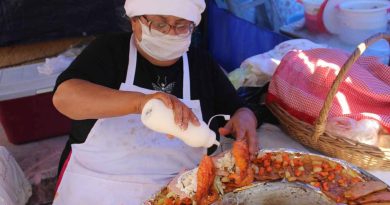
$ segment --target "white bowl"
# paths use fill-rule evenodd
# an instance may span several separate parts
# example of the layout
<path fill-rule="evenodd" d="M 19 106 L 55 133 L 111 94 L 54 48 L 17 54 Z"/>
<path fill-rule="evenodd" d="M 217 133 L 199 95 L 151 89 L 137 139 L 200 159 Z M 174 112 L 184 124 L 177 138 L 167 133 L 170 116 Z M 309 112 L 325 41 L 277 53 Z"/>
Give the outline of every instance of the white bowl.
<path fill-rule="evenodd" d="M 387 23 L 388 19 L 387 15 L 387 11 L 390 5 L 387 1 L 373 0 L 369 1 L 352 1 L 342 2 L 339 6 L 338 18 L 339 20 L 339 26 L 338 33 L 341 40 L 349 44 L 356 44 L 360 43 L 372 35 L 381 32 L 385 32 L 387 29 Z"/>

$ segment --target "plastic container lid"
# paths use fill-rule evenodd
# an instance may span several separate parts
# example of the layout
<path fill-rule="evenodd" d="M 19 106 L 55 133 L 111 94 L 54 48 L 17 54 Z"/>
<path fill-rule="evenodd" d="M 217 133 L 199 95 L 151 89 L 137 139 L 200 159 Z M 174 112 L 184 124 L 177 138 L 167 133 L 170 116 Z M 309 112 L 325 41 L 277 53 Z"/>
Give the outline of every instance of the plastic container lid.
<path fill-rule="evenodd" d="M 15 99 L 30 96 L 32 96 L 43 93 L 50 92 L 53 90 L 56 80 L 59 74 L 48 75 L 40 74 L 37 69 L 38 65 L 43 65 L 44 62 L 40 63 L 19 66 L 2 69 L 0 69 L 0 101 Z"/>

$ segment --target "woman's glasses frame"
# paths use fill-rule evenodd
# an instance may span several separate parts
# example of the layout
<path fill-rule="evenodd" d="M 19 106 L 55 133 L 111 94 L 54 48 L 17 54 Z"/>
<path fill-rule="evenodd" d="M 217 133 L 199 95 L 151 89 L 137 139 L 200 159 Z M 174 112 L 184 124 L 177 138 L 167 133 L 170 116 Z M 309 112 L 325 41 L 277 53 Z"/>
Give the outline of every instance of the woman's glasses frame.
<path fill-rule="evenodd" d="M 157 21 L 148 19 L 145 15 L 141 15 L 143 16 L 138 16 L 138 17 L 142 23 L 142 18 L 145 20 L 147 25 L 148 25 L 149 29 L 152 34 L 156 32 L 153 32 L 153 30 L 155 30 L 166 35 L 172 30 L 173 28 L 176 35 L 184 37 L 188 37 L 193 32 L 195 28 L 195 24 L 192 22 L 184 23 L 182 24 L 172 25 L 162 21 Z"/>

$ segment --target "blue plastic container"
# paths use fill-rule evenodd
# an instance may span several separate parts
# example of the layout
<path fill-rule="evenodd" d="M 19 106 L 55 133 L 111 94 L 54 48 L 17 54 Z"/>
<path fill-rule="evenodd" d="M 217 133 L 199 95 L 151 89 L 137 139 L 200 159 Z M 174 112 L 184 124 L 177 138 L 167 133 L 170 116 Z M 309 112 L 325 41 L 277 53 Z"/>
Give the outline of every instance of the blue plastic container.
<path fill-rule="evenodd" d="M 225 70 L 229 72 L 239 67 L 242 61 L 251 56 L 271 50 L 278 44 L 290 38 L 264 28 L 257 27 L 256 25 L 237 17 L 231 13 L 223 9 L 218 8 L 217 4 L 213 1 L 208 1 L 207 9 L 208 25 L 207 29 L 208 43 L 209 50 L 212 55 Z"/>

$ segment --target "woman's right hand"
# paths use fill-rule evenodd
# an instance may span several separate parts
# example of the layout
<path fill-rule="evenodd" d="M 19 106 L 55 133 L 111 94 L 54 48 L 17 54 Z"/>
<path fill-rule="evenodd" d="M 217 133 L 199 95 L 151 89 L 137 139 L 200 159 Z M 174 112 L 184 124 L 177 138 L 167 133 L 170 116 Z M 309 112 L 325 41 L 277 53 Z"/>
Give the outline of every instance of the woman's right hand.
<path fill-rule="evenodd" d="M 140 101 L 138 108 L 139 113 L 141 113 L 144 106 L 150 99 L 158 99 L 162 101 L 167 107 L 173 110 L 175 123 L 181 128 L 181 129 L 186 130 L 189 122 L 197 126 L 201 125 L 200 124 L 198 119 L 191 109 L 189 108 L 176 97 L 172 95 L 165 93 L 161 92 L 157 92 L 153 94 L 144 95 Z"/>

